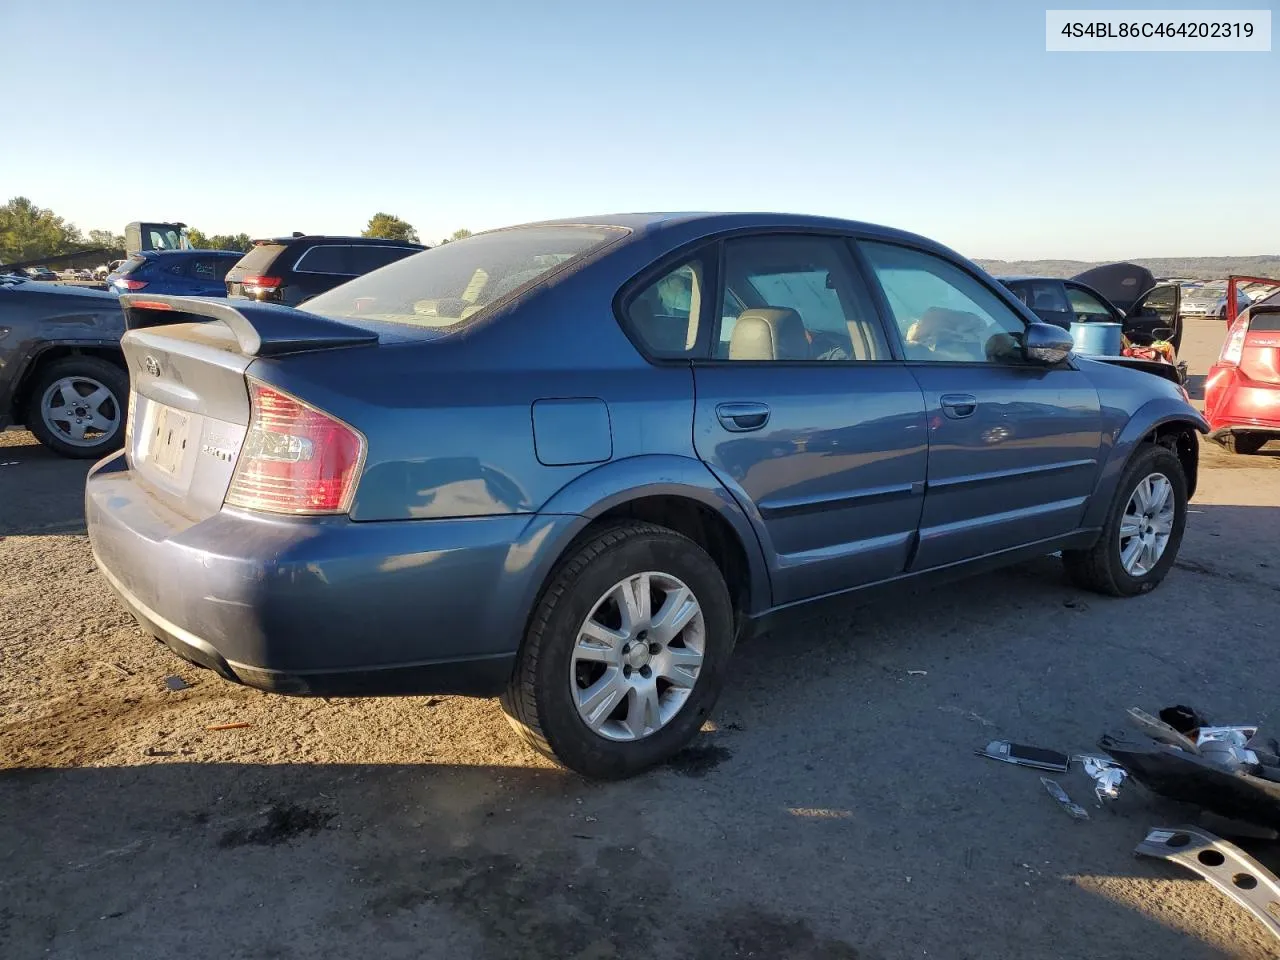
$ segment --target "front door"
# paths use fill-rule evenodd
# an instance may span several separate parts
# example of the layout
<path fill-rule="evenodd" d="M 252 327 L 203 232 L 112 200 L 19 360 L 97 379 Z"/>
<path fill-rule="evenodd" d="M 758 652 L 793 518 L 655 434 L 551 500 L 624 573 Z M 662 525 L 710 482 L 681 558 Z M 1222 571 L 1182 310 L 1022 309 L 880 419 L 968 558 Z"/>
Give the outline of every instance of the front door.
<path fill-rule="evenodd" d="M 860 243 L 900 334 L 908 366 L 923 389 L 928 421 L 928 472 L 918 548 L 911 565 L 912 571 L 933 568 L 1055 538 L 1077 529 L 1097 475 L 1102 420 L 1097 392 L 1086 376 L 1066 363 L 1050 368 L 1022 360 L 1020 343 L 1026 327 L 1022 316 L 978 275 L 944 257 L 892 243 Z"/>
<path fill-rule="evenodd" d="M 696 452 L 750 514 L 769 561 L 774 604 L 782 604 L 893 577 L 905 572 L 920 516 L 927 462 L 924 403 L 920 387 L 904 364 L 892 357 L 885 333 L 844 238 L 790 234 L 734 238 L 724 243 L 716 328 L 710 338 L 712 358 L 694 362 Z"/>
<path fill-rule="evenodd" d="M 1124 323 L 1126 335 L 1132 334 L 1146 342 L 1156 339 L 1172 340 L 1176 352 L 1181 340 L 1181 320 L 1180 316 L 1181 286 L 1175 283 L 1163 283 L 1152 288 L 1143 294 L 1126 314 Z"/>

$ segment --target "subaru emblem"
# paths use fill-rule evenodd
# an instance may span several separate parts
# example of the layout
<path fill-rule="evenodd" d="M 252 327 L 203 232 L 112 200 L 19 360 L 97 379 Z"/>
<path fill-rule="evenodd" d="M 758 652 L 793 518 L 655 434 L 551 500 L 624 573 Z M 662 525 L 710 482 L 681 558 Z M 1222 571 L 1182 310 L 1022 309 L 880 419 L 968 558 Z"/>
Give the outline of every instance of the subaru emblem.
<path fill-rule="evenodd" d="M 160 366 L 157 360 L 153 356 L 147 355 L 144 360 L 144 369 L 150 376 L 157 377 L 160 375 Z"/>

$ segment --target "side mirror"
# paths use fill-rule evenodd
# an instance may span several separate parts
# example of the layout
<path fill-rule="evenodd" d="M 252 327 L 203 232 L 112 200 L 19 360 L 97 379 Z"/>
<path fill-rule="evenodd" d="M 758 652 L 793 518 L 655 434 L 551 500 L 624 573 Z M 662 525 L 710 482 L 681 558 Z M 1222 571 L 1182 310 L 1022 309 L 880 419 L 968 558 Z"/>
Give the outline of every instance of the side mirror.
<path fill-rule="evenodd" d="M 1032 323 L 1027 326 L 1023 341 L 1023 355 L 1026 360 L 1045 365 L 1054 365 L 1064 360 L 1074 347 L 1074 342 L 1070 332 L 1058 326 L 1044 323 Z"/>

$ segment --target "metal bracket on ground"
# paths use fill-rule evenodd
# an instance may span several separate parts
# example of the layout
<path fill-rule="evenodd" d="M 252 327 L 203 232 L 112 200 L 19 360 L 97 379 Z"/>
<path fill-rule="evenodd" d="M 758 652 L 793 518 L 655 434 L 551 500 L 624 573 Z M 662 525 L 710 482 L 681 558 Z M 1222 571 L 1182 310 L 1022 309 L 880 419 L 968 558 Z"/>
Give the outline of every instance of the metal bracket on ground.
<path fill-rule="evenodd" d="M 1134 851 L 1138 854 L 1173 861 L 1198 874 L 1221 892 L 1245 908 L 1280 940 L 1280 881 L 1268 870 L 1238 847 L 1211 834 L 1192 827 L 1184 826 L 1175 828 L 1152 828 Z"/>

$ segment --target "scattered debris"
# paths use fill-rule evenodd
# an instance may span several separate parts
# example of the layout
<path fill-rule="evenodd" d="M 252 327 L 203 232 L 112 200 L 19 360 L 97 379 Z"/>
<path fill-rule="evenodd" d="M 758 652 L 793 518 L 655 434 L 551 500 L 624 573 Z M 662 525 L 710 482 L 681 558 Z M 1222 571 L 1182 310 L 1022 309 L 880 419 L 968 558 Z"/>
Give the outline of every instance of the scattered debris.
<path fill-rule="evenodd" d="M 179 691 L 191 687 L 188 683 L 179 676 L 175 675 L 171 675 L 165 678 L 165 684 L 170 691 Z"/>
<path fill-rule="evenodd" d="M 253 724 L 249 722 L 234 722 L 227 723 L 207 725 L 205 729 L 211 731 L 217 731 L 248 728 Z"/>
<path fill-rule="evenodd" d="M 1222 893 L 1246 909 L 1276 937 L 1280 939 L 1280 882 L 1272 873 L 1238 847 L 1207 832 L 1190 827 L 1150 829 L 1145 839 L 1135 849 L 1136 854 L 1169 860 L 1195 872 Z"/>
<path fill-rule="evenodd" d="M 134 673 L 117 662 L 111 661 L 98 661 L 119 673 L 126 678 L 130 678 L 134 676 Z"/>
<path fill-rule="evenodd" d="M 176 751 L 159 749 L 153 746 L 148 746 L 142 751 L 144 756 L 153 756 L 157 757 L 172 756 L 176 754 Z"/>
<path fill-rule="evenodd" d="M 985 749 L 976 751 L 978 755 L 1008 763 L 1052 771 L 1065 772 L 1069 766 L 1069 757 L 1059 752 L 1031 746 L 1012 743 L 1006 740 L 994 740 L 989 742 Z"/>
<path fill-rule="evenodd" d="M 1136 707 L 1128 709 L 1128 715 L 1132 724 L 1152 739 L 1193 753 L 1198 752 L 1195 743 L 1185 734 L 1180 732 L 1164 720 L 1153 716 Z"/>
<path fill-rule="evenodd" d="M 1079 760 L 1085 773 L 1095 781 L 1095 795 L 1100 802 L 1118 798 L 1120 785 L 1127 776 L 1127 771 L 1119 764 L 1107 758 L 1090 755 L 1084 755 L 1074 759 Z"/>
<path fill-rule="evenodd" d="M 1086 810 L 1074 802 L 1060 785 L 1056 781 L 1046 777 L 1041 777 L 1040 781 L 1048 792 L 1069 815 L 1076 819 L 1083 820 L 1088 820 L 1089 816 Z"/>
<path fill-rule="evenodd" d="M 927 670 L 907 670 L 907 676 L 927 676 Z"/>

